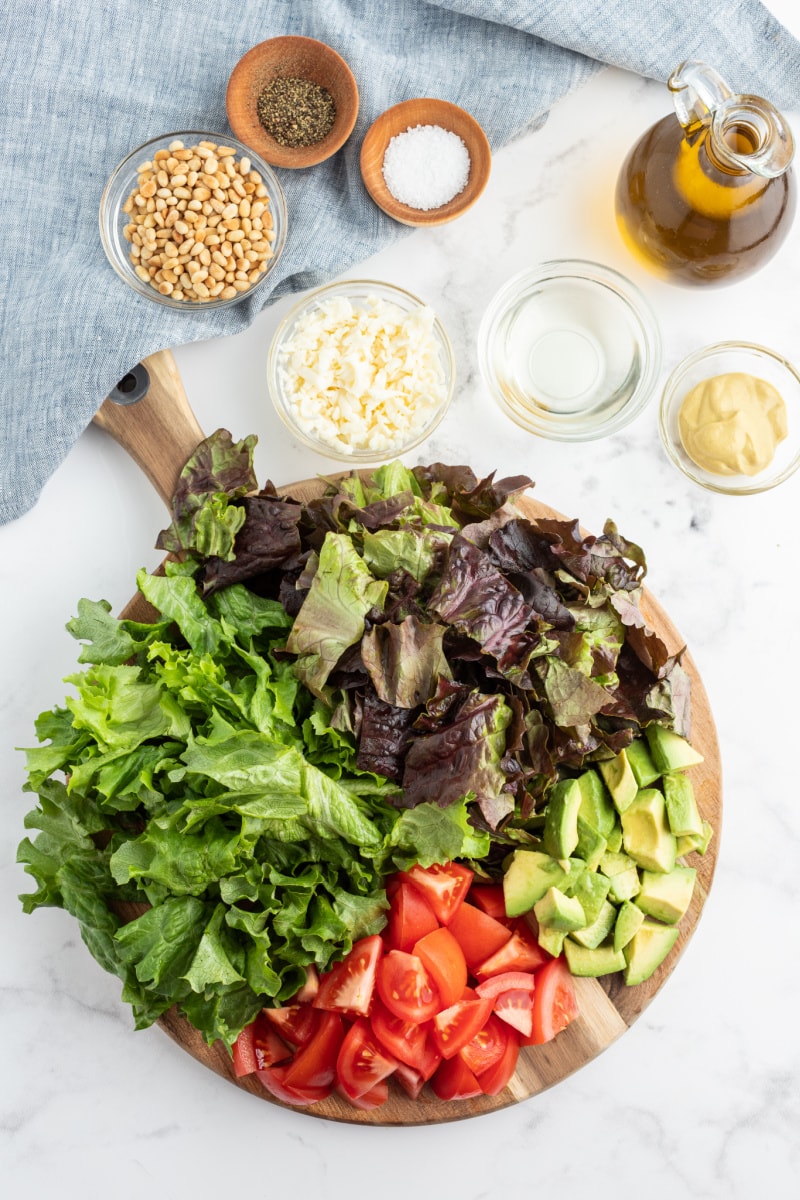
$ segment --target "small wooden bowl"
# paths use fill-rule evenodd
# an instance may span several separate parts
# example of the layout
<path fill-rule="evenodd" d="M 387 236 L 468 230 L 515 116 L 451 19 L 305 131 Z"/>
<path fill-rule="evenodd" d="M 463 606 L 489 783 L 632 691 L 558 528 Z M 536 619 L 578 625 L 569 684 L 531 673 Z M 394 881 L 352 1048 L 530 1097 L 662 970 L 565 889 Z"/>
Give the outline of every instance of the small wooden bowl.
<path fill-rule="evenodd" d="M 316 165 L 333 155 L 350 136 L 358 114 L 359 99 L 356 81 L 346 62 L 330 47 L 317 40 L 300 36 L 282 36 L 267 40 L 251 48 L 237 63 L 229 79 L 226 95 L 227 116 L 233 133 L 270 165 L 296 169 Z M 333 98 L 336 111 L 334 125 L 325 138 L 310 146 L 292 147 L 281 145 L 265 129 L 258 117 L 257 102 L 261 92 L 276 78 L 303 78 L 327 89 Z"/>
<path fill-rule="evenodd" d="M 418 98 L 403 102 L 385 111 L 370 127 L 362 144 L 360 162 L 362 178 L 373 201 L 394 220 L 410 226 L 432 226 L 445 223 L 464 213 L 475 203 L 486 187 L 491 169 L 491 149 L 483 129 L 467 111 L 449 102 L 433 98 Z M 465 143 L 470 157 L 470 173 L 465 189 L 445 204 L 435 209 L 421 210 L 399 202 L 388 189 L 383 176 L 383 159 L 391 138 L 419 125 L 434 125 L 454 133 Z"/>

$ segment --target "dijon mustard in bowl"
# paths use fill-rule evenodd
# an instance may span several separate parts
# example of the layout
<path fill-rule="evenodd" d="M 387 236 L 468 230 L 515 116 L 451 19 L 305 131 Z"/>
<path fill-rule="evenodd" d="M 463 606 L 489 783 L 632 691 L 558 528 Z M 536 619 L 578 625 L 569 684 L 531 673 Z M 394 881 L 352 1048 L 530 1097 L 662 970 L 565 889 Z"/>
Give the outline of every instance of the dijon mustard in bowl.
<path fill-rule="evenodd" d="M 664 387 L 660 405 L 659 422 L 662 441 L 669 459 L 688 479 L 709 491 L 737 496 L 758 494 L 774 488 L 792 476 L 800 466 L 800 370 L 776 351 L 753 343 L 728 341 L 705 347 L 688 356 L 674 368 Z"/>

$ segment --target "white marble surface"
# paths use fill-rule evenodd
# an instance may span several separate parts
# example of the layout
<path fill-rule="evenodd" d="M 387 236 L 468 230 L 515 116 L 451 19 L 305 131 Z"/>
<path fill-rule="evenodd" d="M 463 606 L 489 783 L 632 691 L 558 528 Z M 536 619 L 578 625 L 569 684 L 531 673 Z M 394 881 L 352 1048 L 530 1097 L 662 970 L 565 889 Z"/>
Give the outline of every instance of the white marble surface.
<path fill-rule="evenodd" d="M 766 1186 L 777 1197 L 795 1196 L 800 1165 L 800 945 L 800 818 L 793 762 L 800 713 L 797 524 L 800 475 L 771 494 L 739 500 L 709 495 L 682 479 L 660 449 L 654 403 L 626 432 L 604 441 L 567 447 L 527 438 L 495 411 L 479 379 L 474 344 L 480 317 L 495 288 L 521 267 L 552 257 L 587 257 L 619 268 L 646 289 L 664 332 L 663 376 L 686 352 L 720 338 L 747 338 L 800 358 L 797 315 L 800 224 L 779 257 L 751 281 L 716 292 L 687 291 L 656 283 L 628 258 L 614 227 L 610 200 L 616 170 L 630 143 L 668 107 L 665 88 L 609 70 L 557 107 L 544 130 L 497 154 L 489 189 L 471 213 L 440 230 L 422 231 L 352 273 L 405 285 L 436 306 L 455 341 L 459 372 L 456 400 L 441 430 L 411 460 L 469 461 L 478 471 L 529 472 L 539 497 L 598 532 L 607 516 L 648 551 L 649 583 L 682 631 L 702 672 L 718 725 L 725 772 L 724 825 L 716 880 L 701 923 L 675 973 L 634 1027 L 599 1058 L 552 1091 L 519 1106 L 467 1123 L 403 1130 L 339 1126 L 262 1104 L 217 1079 L 178 1050 L 158 1029 L 135 1034 L 116 987 L 87 954 L 71 919 L 55 910 L 24 917 L 15 898 L 29 883 L 13 859 L 30 798 L 21 794 L 23 758 L 11 748 L 31 743 L 35 714 L 60 702 L 77 650 L 63 628 L 79 597 L 106 597 L 117 610 L 131 595 L 136 568 L 160 561 L 153 544 L 165 512 L 143 477 L 109 438 L 90 427 L 31 513 L 0 531 L 2 832 L 0 1002 L 4 1047 L 0 1084 L 0 1171 L 6 1197 L 99 1197 L 312 1194 L 339 1200 L 368 1188 L 388 1199 L 445 1194 L 476 1200 L 526 1192 L 585 1193 L 604 1200 L 645 1191 L 651 1200 L 679 1197 L 749 1198 Z M 257 434 L 259 476 L 287 482 L 328 466 L 290 440 L 268 406 L 263 379 L 266 348 L 285 303 L 265 313 L 242 336 L 179 349 L 175 354 L 201 426 Z M 769 7 L 799 35 L 800 15 L 793 0 L 773 0 Z"/>

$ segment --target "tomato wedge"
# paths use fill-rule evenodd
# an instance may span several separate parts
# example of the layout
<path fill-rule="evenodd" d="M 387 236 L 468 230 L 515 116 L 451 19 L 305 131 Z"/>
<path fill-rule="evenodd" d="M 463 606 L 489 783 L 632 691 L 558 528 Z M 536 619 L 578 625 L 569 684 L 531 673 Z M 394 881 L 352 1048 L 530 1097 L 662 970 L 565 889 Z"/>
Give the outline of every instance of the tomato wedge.
<path fill-rule="evenodd" d="M 478 997 L 460 1000 L 454 1005 L 436 1014 L 433 1020 L 432 1033 L 434 1042 L 444 1059 L 451 1059 L 481 1030 L 491 1013 L 492 1002 L 485 998 Z"/>
<path fill-rule="evenodd" d="M 507 916 L 503 888 L 501 884 L 472 884 L 469 893 L 469 901 L 474 904 L 484 912 L 498 921 L 505 922 L 509 920 Z"/>
<path fill-rule="evenodd" d="M 357 1100 L 394 1071 L 398 1061 L 383 1049 L 377 1041 L 367 1020 L 358 1017 L 346 1034 L 340 1048 L 336 1064 L 338 1081 L 349 1098 Z"/>
<path fill-rule="evenodd" d="M 451 918 L 448 928 L 461 947 L 468 967 L 473 970 L 492 956 L 512 937 L 512 932 L 509 928 L 470 903 L 464 903 Z"/>
<path fill-rule="evenodd" d="M 544 1043 L 552 1039 L 572 1021 L 579 1013 L 572 977 L 564 957 L 551 960 L 536 973 L 532 1025 L 532 1031 L 529 1037 L 520 1039 L 523 1045 Z"/>
<path fill-rule="evenodd" d="M 481 1085 L 462 1059 L 457 1056 L 443 1062 L 437 1070 L 431 1081 L 431 1086 L 438 1099 L 445 1100 L 465 1099 L 481 1095 L 483 1090 Z"/>
<path fill-rule="evenodd" d="M 324 1087 L 330 1088 L 335 1081 L 337 1057 L 345 1035 L 342 1017 L 335 1013 L 325 1012 L 321 1014 L 319 1025 L 313 1038 L 297 1052 L 286 1070 L 284 1081 L 287 1087 L 299 1091 Z"/>
<path fill-rule="evenodd" d="M 320 979 L 318 991 L 312 1003 L 315 1008 L 364 1016 L 369 1012 L 374 990 L 377 965 L 383 949 L 382 939 L 377 935 L 371 935 L 356 942 L 347 956 Z"/>
<path fill-rule="evenodd" d="M 417 1099 L 425 1084 L 426 1080 L 422 1073 L 410 1065 L 400 1062 L 392 1076 L 411 1099 Z"/>
<path fill-rule="evenodd" d="M 510 989 L 500 994 L 495 1001 L 493 1011 L 495 1015 L 524 1037 L 530 1036 L 533 1028 L 534 993 L 530 990 L 516 989 Z"/>
<path fill-rule="evenodd" d="M 458 910 L 466 896 L 474 875 L 472 871 L 456 862 L 442 863 L 426 868 L 416 865 L 403 875 L 425 898 L 441 924 L 447 925 Z"/>
<path fill-rule="evenodd" d="M 440 926 L 416 942 L 413 952 L 423 963 L 437 989 L 441 1008 L 449 1007 L 461 998 L 467 982 L 467 963 L 459 942 L 448 927 Z"/>
<path fill-rule="evenodd" d="M 387 1101 L 389 1092 L 388 1083 L 385 1079 L 380 1081 L 367 1092 L 356 1098 L 350 1096 L 344 1087 L 340 1083 L 336 1088 L 337 1093 L 347 1100 L 350 1105 L 362 1110 L 369 1110 L 379 1107 Z"/>
<path fill-rule="evenodd" d="M 461 1048 L 458 1054 L 474 1074 L 479 1077 L 484 1072 L 494 1067 L 504 1056 L 507 1044 L 512 1035 L 510 1028 L 498 1019 L 494 1014 L 490 1014 L 485 1024 L 472 1039 Z"/>
<path fill-rule="evenodd" d="M 385 934 L 389 948 L 410 952 L 418 941 L 427 934 L 437 929 L 439 925 L 437 918 L 430 906 L 419 890 L 406 881 L 401 881 L 391 900 L 387 927 Z"/>
<path fill-rule="evenodd" d="M 417 956 L 397 950 L 392 950 L 379 961 L 377 973 L 377 991 L 385 1006 L 396 1016 L 406 1021 L 420 1023 L 430 1019 L 440 1008 L 439 996 L 423 963 Z"/>
<path fill-rule="evenodd" d="M 425 1057 L 428 1038 L 428 1025 L 404 1020 L 394 1015 L 383 1003 L 380 999 L 376 997 L 370 1017 L 372 1030 L 381 1047 L 404 1064 L 420 1068 Z"/>
<path fill-rule="evenodd" d="M 297 1089 L 287 1086 L 285 1080 L 288 1069 L 286 1066 L 276 1066 L 257 1071 L 257 1076 L 262 1084 L 275 1098 L 284 1103 L 296 1106 L 306 1106 L 327 1098 L 331 1092 L 331 1086 L 322 1086 Z"/>
<path fill-rule="evenodd" d="M 482 1073 L 478 1078 L 482 1090 L 485 1095 L 496 1096 L 505 1089 L 514 1073 L 518 1060 L 520 1043 L 518 1037 L 512 1031 L 507 1043 L 502 1057 L 491 1067 Z"/>
<path fill-rule="evenodd" d="M 475 990 L 477 995 L 493 999 L 497 997 L 502 993 L 512 989 L 534 991 L 535 987 L 535 975 L 529 972 L 519 971 L 509 971 L 492 976 L 480 983 Z"/>
<path fill-rule="evenodd" d="M 305 1004 L 298 1004 L 272 1009 L 266 1009 L 262 1010 L 264 1018 L 272 1024 L 282 1038 L 294 1047 L 299 1047 L 304 1045 L 315 1035 L 321 1015 L 310 1006 Z"/>
<path fill-rule="evenodd" d="M 316 967 L 312 964 L 305 966 L 306 976 L 305 983 L 292 999 L 292 1004 L 310 1003 L 316 997 L 319 987 L 319 976 Z"/>
<path fill-rule="evenodd" d="M 550 956 L 539 945 L 532 933 L 524 922 L 518 922 L 513 929 L 512 935 L 500 949 L 474 968 L 474 973 L 479 982 L 494 975 L 510 971 L 535 971 L 551 960 Z"/>

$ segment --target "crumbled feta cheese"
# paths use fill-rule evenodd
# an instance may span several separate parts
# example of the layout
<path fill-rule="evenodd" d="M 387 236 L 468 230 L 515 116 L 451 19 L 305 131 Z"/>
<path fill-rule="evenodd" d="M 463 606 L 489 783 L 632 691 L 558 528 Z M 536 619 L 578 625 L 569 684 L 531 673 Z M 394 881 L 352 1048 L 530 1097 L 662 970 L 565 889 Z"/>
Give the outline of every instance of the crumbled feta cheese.
<path fill-rule="evenodd" d="M 364 452 L 392 453 L 431 421 L 447 394 L 444 366 L 433 329 L 435 313 L 423 305 L 408 313 L 392 302 L 370 296 L 364 304 L 355 304 L 345 296 L 334 296 L 324 300 L 299 317 L 279 355 L 278 374 L 292 414 L 300 430 L 340 453 Z"/>

